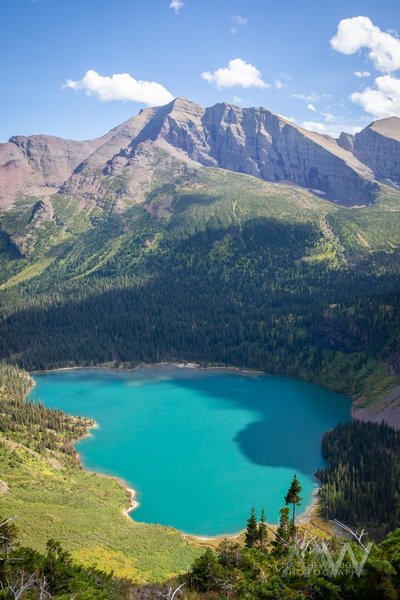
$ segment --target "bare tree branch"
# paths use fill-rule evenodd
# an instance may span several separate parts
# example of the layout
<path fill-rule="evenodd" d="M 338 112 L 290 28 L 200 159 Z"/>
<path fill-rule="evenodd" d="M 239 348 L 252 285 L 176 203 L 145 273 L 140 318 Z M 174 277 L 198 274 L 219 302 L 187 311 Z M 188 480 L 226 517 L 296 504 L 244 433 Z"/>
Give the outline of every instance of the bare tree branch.
<path fill-rule="evenodd" d="M 164 598 L 166 598 L 166 600 L 174 600 L 176 596 L 184 586 L 186 584 L 184 583 L 183 583 L 180 585 L 174 590 L 171 588 L 170 587 L 167 594 L 159 594 Z"/>
<path fill-rule="evenodd" d="M 24 572 L 20 573 L 20 579 L 16 584 L 12 584 L 7 580 L 7 589 L 10 591 L 14 598 L 14 600 L 20 600 L 26 592 L 36 587 L 36 583 L 37 583 L 35 574 L 31 574 L 27 577 Z"/>
<path fill-rule="evenodd" d="M 16 519 L 18 517 L 16 516 L 12 516 L 0 522 L 0 528 L 4 526 L 10 522 Z"/>
<path fill-rule="evenodd" d="M 350 528 L 350 527 L 342 523 L 336 519 L 335 518 L 332 522 L 339 526 L 340 527 L 354 538 L 364 551 L 366 552 L 368 551 L 362 541 L 363 537 L 368 533 L 363 529 L 359 532 Z"/>

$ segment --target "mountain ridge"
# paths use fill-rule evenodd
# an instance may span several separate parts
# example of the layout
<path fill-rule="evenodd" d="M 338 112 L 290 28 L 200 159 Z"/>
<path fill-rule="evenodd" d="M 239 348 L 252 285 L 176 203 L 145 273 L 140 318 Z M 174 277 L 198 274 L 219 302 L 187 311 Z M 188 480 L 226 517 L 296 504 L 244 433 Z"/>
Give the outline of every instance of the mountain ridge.
<path fill-rule="evenodd" d="M 310 131 L 264 108 L 242 108 L 225 102 L 206 108 L 179 96 L 164 106 L 142 109 L 139 113 L 95 140 L 81 141 L 66 140 L 52 136 L 14 136 L 4 144 L 0 144 L 0 206 L 8 206 L 27 195 L 40 199 L 57 192 L 85 199 L 113 198 L 119 201 L 120 208 L 142 201 L 144 192 L 150 190 L 158 149 L 168 154 L 175 161 L 193 167 L 215 167 L 255 176 L 266 181 L 293 183 L 310 190 L 324 198 L 349 206 L 373 204 L 379 187 L 379 180 L 387 180 L 395 185 L 400 179 L 400 140 L 390 135 L 391 129 L 400 130 L 400 119 L 392 116 L 391 120 L 376 121 L 354 136 L 344 133 L 337 139 Z"/>

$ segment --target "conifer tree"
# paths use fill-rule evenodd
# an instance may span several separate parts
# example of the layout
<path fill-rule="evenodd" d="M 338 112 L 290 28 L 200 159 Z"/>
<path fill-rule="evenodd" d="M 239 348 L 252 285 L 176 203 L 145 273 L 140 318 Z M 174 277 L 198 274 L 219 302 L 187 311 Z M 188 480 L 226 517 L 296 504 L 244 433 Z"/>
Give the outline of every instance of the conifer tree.
<path fill-rule="evenodd" d="M 295 515 L 296 507 L 300 504 L 302 499 L 300 496 L 301 490 L 302 492 L 302 487 L 297 477 L 297 474 L 295 474 L 290 486 L 287 494 L 285 498 L 286 505 L 292 504 L 293 510 L 292 516 L 292 520 L 293 526 L 295 523 Z"/>
<path fill-rule="evenodd" d="M 247 522 L 247 526 L 245 536 L 245 543 L 246 547 L 250 548 L 254 547 L 257 541 L 259 536 L 258 531 L 258 523 L 254 505 L 251 510 L 250 515 Z"/>
<path fill-rule="evenodd" d="M 221 577 L 221 567 L 218 561 L 218 556 L 212 549 L 208 548 L 205 553 L 195 560 L 190 573 L 191 585 L 203 593 L 217 589 L 217 582 Z"/>
<path fill-rule="evenodd" d="M 284 507 L 280 509 L 280 515 L 279 524 L 276 533 L 276 539 L 274 543 L 275 548 L 279 551 L 281 551 L 285 549 L 287 542 L 289 542 L 291 537 L 291 528 L 289 520 L 289 507 Z"/>
<path fill-rule="evenodd" d="M 260 549 L 264 552 L 266 544 L 268 537 L 268 532 L 266 522 L 266 517 L 264 509 L 264 507 L 261 512 L 260 521 L 258 525 L 258 540 L 260 545 Z"/>

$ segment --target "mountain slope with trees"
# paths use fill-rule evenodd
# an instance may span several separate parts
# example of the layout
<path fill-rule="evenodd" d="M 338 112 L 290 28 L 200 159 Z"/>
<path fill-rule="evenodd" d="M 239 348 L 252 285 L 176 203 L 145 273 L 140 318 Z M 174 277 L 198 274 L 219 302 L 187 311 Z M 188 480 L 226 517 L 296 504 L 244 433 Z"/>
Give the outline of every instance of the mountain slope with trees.
<path fill-rule="evenodd" d="M 243 109 L 222 103 L 207 110 L 180 97 L 168 105 L 145 110 L 93 142 L 72 142 L 44 136 L 16 137 L 0 147 L 0 190 L 6 209 L 0 210 L 0 358 L 29 370 L 92 364 L 124 365 L 162 361 L 190 361 L 252 368 L 311 380 L 343 392 L 358 400 L 358 408 L 380 401 L 399 384 L 400 310 L 400 191 L 396 187 L 396 157 L 400 141 L 389 132 L 399 129 L 399 119 L 378 121 L 354 137 L 343 136 L 338 140 L 309 132 L 264 109 Z M 367 151 L 368 167 L 356 157 Z M 382 171 L 382 155 L 387 156 L 388 173 Z M 10 172 L 18 186 L 7 183 Z"/>
<path fill-rule="evenodd" d="M 21 204 L 0 215 L 2 235 L 2 280 L 0 294 L 0 356 L 29 370 L 75 365 L 122 364 L 175 360 L 249 367 L 308 379 L 347 393 L 364 404 L 378 400 L 397 385 L 399 334 L 399 269 L 400 193 L 386 187 L 374 206 L 349 209 L 334 205 L 296 187 L 268 183 L 252 177 L 208 167 L 182 177 L 176 170 L 175 162 L 162 153 L 158 169 L 159 178 L 145 202 L 120 213 L 114 211 L 114 203 L 100 207 L 59 196 L 52 197 L 53 215 L 51 222 L 31 219 L 38 209 L 32 204 Z"/>
<path fill-rule="evenodd" d="M 317 476 L 322 483 L 319 494 L 322 513 L 325 517 L 349 523 L 354 527 L 365 528 L 373 538 L 382 539 L 390 531 L 396 528 L 400 521 L 400 433 L 385 424 L 351 422 L 337 426 L 331 431 L 325 433 L 322 442 L 322 452 L 329 466 L 318 471 Z"/>

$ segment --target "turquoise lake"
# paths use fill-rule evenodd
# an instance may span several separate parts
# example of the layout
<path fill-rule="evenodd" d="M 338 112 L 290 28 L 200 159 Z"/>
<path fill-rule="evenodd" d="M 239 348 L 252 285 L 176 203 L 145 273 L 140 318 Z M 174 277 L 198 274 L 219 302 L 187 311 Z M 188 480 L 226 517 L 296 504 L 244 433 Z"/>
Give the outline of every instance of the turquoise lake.
<path fill-rule="evenodd" d="M 259 512 L 264 506 L 268 521 L 276 522 L 292 477 L 296 472 L 303 486 L 301 511 L 307 509 L 316 485 L 314 473 L 323 463 L 320 445 L 323 432 L 350 418 L 350 401 L 344 396 L 311 384 L 283 377 L 243 373 L 224 370 L 206 370 L 168 366 L 153 366 L 130 371 L 94 369 L 82 369 L 34 375 L 37 384 L 30 396 L 34 400 L 43 400 L 48 407 L 58 408 L 70 413 L 94 418 L 99 426 L 90 437 L 75 444 L 86 468 L 121 477 L 136 490 L 140 505 L 131 515 L 135 520 L 172 526 L 188 533 L 207 536 L 234 533 L 244 528 L 251 505 Z"/>

